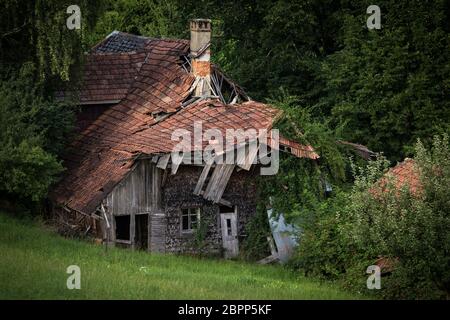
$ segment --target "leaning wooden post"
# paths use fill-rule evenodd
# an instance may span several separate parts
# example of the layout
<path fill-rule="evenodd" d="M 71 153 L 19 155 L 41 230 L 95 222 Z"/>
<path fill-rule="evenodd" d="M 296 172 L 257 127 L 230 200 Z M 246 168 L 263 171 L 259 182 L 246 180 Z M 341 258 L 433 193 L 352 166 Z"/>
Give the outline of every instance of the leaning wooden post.
<path fill-rule="evenodd" d="M 104 216 L 104 218 L 106 222 L 106 237 L 105 252 L 107 252 L 108 248 L 109 238 L 110 230 L 110 226 L 109 221 L 106 212 L 102 202 L 101 207 L 101 209 Z"/>

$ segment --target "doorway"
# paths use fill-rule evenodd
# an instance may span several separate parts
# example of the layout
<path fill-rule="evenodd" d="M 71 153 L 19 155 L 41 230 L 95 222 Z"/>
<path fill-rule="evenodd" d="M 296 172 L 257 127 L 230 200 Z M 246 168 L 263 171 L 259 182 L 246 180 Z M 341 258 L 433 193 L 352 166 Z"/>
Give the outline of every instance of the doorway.
<path fill-rule="evenodd" d="M 148 218 L 148 214 L 137 214 L 135 217 L 135 248 L 141 250 L 147 250 L 148 248 L 148 224 L 149 220 Z"/>
<path fill-rule="evenodd" d="M 237 210 L 236 205 L 234 208 L 220 207 L 221 229 L 222 233 L 222 237 L 223 247 L 225 250 L 225 258 L 232 258 L 237 256 L 239 252 L 238 230 L 237 225 Z"/>
<path fill-rule="evenodd" d="M 115 222 L 115 237 L 116 241 L 121 242 L 130 242 L 130 215 L 123 215 L 119 216 L 114 216 Z"/>

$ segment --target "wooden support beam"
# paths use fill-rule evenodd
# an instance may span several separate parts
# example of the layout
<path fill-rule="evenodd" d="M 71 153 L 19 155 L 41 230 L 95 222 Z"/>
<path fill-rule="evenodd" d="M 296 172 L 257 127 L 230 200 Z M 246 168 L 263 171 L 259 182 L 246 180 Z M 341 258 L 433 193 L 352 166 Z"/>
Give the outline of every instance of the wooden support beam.
<path fill-rule="evenodd" d="M 174 175 L 176 174 L 179 167 L 182 161 L 181 159 L 179 163 L 174 163 L 172 158 L 171 169 L 171 174 Z"/>
<path fill-rule="evenodd" d="M 279 261 L 278 257 L 276 257 L 271 255 L 267 257 L 256 262 L 259 264 L 268 264 L 273 263 Z"/>
<path fill-rule="evenodd" d="M 271 255 L 258 261 L 257 263 L 260 264 L 268 264 L 276 262 L 279 262 L 279 258 L 278 253 L 275 246 L 273 239 L 271 236 L 267 236 L 267 241 L 268 241 L 271 253 Z"/>
<path fill-rule="evenodd" d="M 134 251 L 135 247 L 135 214 L 133 213 L 131 213 L 130 218 L 130 237 L 131 247 Z"/>
<path fill-rule="evenodd" d="M 212 164 L 206 164 L 201 174 L 194 190 L 194 194 L 199 196 L 202 191 L 203 186 L 210 171 L 211 165 Z"/>
<path fill-rule="evenodd" d="M 272 256 L 273 256 L 277 257 L 278 255 L 277 249 L 276 249 L 274 241 L 272 237 L 273 236 L 267 236 L 267 240 L 269 245 Z"/>
<path fill-rule="evenodd" d="M 223 172 L 224 166 L 224 164 L 218 164 L 214 169 L 205 190 L 203 194 L 203 197 L 208 200 L 212 200 L 212 194 L 213 194 Z"/>
<path fill-rule="evenodd" d="M 222 198 L 218 201 L 219 204 L 232 208 L 233 206 L 231 202 Z"/>
<path fill-rule="evenodd" d="M 161 186 L 164 187 L 165 184 L 167 179 L 168 174 L 168 170 L 164 170 L 163 177 L 161 182 Z"/>
<path fill-rule="evenodd" d="M 248 151 L 245 160 L 244 164 L 240 166 L 243 168 L 243 169 L 248 171 L 251 167 L 258 152 L 259 146 L 256 141 L 256 145 L 251 147 L 250 146 L 251 144 L 248 145 Z"/>
<path fill-rule="evenodd" d="M 205 199 L 213 201 L 213 203 L 218 203 L 222 196 L 224 192 L 228 182 L 235 167 L 235 164 L 218 164 L 215 168 L 210 180 L 204 193 L 203 196 Z"/>
<path fill-rule="evenodd" d="M 235 166 L 234 164 L 226 164 L 218 184 L 216 190 L 213 195 L 213 199 L 212 199 L 214 203 L 218 203 L 222 196 L 225 190 L 229 180 L 234 170 Z"/>

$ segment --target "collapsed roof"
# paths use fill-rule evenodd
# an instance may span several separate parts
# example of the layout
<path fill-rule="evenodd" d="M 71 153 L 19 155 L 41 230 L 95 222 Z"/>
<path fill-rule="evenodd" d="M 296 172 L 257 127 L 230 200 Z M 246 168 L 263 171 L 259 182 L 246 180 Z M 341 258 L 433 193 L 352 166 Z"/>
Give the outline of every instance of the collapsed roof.
<path fill-rule="evenodd" d="M 81 132 L 68 149 L 64 159 L 67 172 L 51 193 L 52 199 L 60 204 L 77 211 L 89 214 L 94 212 L 106 196 L 128 173 L 139 156 L 169 154 L 177 142 L 170 139 L 174 130 L 181 128 L 193 133 L 195 121 L 202 121 L 203 130 L 218 129 L 225 135 L 227 129 L 242 129 L 271 130 L 274 122 L 281 112 L 273 107 L 250 100 L 241 89 L 222 74 L 218 69 L 214 69 L 217 85 L 212 91 L 213 95 L 205 97 L 193 97 L 193 88 L 198 80 L 189 70 L 189 40 L 159 39 L 136 36 L 120 32 L 113 32 L 110 36 L 95 46 L 85 59 L 83 84 L 79 92 L 81 103 L 85 105 L 106 104 L 113 104 L 89 126 Z M 314 159 L 319 158 L 311 146 L 305 146 L 280 137 L 280 147 L 296 156 Z M 228 101 L 221 91 L 222 82 L 226 82 L 231 91 Z"/>

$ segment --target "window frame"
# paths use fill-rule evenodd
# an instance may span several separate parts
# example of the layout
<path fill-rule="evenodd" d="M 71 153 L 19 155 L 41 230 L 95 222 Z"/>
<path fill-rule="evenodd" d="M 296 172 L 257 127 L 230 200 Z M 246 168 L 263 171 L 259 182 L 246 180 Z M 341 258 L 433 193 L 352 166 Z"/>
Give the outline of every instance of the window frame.
<path fill-rule="evenodd" d="M 198 228 L 200 224 L 201 218 L 201 214 L 202 212 L 201 207 L 191 207 L 187 208 L 183 208 L 181 209 L 180 220 L 180 230 L 182 234 L 191 234 L 195 232 Z M 196 227 L 192 229 L 192 222 L 191 218 L 192 216 L 196 216 L 196 221 L 193 223 L 196 223 Z M 187 217 L 188 221 L 188 229 L 184 229 L 184 217 Z M 187 215 L 185 212 L 187 209 Z"/>

